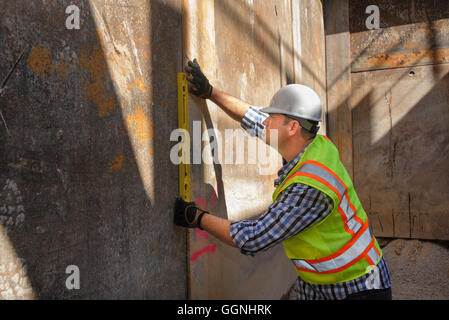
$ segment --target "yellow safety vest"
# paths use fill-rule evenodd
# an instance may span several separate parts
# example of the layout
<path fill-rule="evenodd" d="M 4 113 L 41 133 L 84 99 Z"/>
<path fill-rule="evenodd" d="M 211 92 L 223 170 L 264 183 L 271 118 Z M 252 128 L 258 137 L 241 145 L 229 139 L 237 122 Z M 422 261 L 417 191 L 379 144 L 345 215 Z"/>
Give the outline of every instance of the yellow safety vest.
<path fill-rule="evenodd" d="M 290 184 L 299 183 L 311 186 L 323 192 L 333 200 L 334 206 L 332 211 L 325 219 L 283 242 L 287 257 L 293 261 L 297 273 L 304 281 L 314 284 L 330 284 L 349 281 L 365 274 L 380 261 L 382 254 L 381 250 L 369 226 L 367 216 L 356 193 L 350 177 L 340 160 L 338 151 L 334 144 L 325 136 L 318 135 L 308 147 L 298 162 L 276 189 L 273 195 L 273 202 Z"/>

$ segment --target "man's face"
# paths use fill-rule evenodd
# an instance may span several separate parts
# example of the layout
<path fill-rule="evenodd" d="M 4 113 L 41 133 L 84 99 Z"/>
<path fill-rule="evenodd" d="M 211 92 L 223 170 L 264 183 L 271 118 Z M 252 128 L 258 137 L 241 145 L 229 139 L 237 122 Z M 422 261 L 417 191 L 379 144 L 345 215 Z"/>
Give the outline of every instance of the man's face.
<path fill-rule="evenodd" d="M 268 118 L 261 123 L 265 126 L 265 135 L 266 143 L 271 145 L 270 141 L 270 137 L 274 137 L 277 136 L 278 142 L 279 143 L 280 143 L 285 135 L 285 122 L 286 116 L 285 116 L 281 114 L 270 114 Z"/>

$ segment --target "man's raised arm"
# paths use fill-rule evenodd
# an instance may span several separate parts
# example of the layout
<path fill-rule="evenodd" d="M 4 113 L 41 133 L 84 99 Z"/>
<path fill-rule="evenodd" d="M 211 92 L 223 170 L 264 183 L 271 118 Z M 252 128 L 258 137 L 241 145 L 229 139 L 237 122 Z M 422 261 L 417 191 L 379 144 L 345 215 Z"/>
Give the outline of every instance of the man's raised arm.
<path fill-rule="evenodd" d="M 192 61 L 188 61 L 185 67 L 185 71 L 187 74 L 187 78 L 189 82 L 189 91 L 194 94 L 204 99 L 209 99 L 215 103 L 233 119 L 240 122 L 250 106 L 249 104 L 239 99 L 217 89 L 212 87 L 207 78 L 203 73 L 196 59 Z"/>

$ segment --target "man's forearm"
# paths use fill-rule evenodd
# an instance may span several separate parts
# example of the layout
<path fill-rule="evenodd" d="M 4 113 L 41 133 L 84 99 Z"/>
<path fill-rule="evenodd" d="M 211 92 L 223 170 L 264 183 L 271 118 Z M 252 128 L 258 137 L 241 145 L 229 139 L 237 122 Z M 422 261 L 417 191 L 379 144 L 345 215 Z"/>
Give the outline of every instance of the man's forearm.
<path fill-rule="evenodd" d="M 214 87 L 212 93 L 211 97 L 208 99 L 212 100 L 216 104 L 224 111 L 233 119 L 239 122 L 241 122 L 242 119 L 250 106 L 249 104 L 239 99 L 219 90 Z"/>
<path fill-rule="evenodd" d="M 231 221 L 209 214 L 205 214 L 201 220 L 201 227 L 208 232 L 218 239 L 227 244 L 234 247 L 238 247 L 237 246 L 232 239 L 230 235 L 230 227 Z"/>

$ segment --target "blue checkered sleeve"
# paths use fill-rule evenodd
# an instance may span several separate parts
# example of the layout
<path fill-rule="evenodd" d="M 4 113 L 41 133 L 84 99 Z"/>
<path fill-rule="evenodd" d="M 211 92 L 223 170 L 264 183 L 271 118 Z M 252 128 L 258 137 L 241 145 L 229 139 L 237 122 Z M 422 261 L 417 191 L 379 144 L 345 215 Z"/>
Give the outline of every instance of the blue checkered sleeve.
<path fill-rule="evenodd" d="M 231 223 L 230 234 L 233 240 L 240 249 L 243 254 L 249 255 L 253 255 L 259 251 L 264 251 L 285 240 L 299 233 L 307 228 L 324 219 L 333 210 L 333 203 L 330 197 L 316 189 L 306 185 L 297 183 L 289 186 L 276 201 L 271 204 L 267 210 L 260 215 L 260 217 L 254 220 L 245 220 Z"/>
<path fill-rule="evenodd" d="M 261 111 L 260 112 L 261 107 L 257 107 L 251 106 L 246 113 L 241 121 L 241 127 L 248 132 L 251 136 L 259 137 L 260 138 L 264 138 L 265 132 L 265 126 L 262 124 L 265 119 L 270 115 Z"/>

